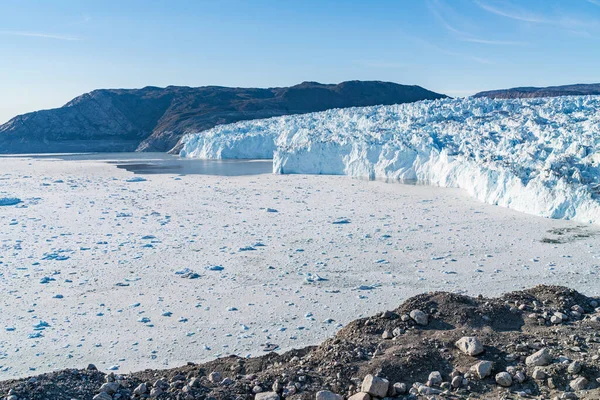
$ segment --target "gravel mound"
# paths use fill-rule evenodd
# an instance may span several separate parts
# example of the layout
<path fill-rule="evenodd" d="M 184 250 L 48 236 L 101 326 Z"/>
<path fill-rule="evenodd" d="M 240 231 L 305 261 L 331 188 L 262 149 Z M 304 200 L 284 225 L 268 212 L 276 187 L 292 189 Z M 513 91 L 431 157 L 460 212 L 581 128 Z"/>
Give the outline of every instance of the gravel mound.
<path fill-rule="evenodd" d="M 262 357 L 246 359 L 233 356 L 198 365 L 193 363 L 170 370 L 151 370 L 121 375 L 100 373 L 92 364 L 85 370 L 66 370 L 24 379 L 0 382 L 0 397 L 7 400 L 46 399 L 83 399 L 106 400 L 155 398 L 160 399 L 203 399 L 269 400 L 292 399 L 337 400 L 375 400 L 381 398 L 416 399 L 468 398 L 489 399 L 535 398 L 544 399 L 600 399 L 600 300 L 588 297 L 568 288 L 555 286 L 538 286 L 528 290 L 510 293 L 498 298 L 475 298 L 444 292 L 428 293 L 411 298 L 396 309 L 371 317 L 353 321 L 319 346 L 290 351 L 284 354 L 269 353 Z"/>

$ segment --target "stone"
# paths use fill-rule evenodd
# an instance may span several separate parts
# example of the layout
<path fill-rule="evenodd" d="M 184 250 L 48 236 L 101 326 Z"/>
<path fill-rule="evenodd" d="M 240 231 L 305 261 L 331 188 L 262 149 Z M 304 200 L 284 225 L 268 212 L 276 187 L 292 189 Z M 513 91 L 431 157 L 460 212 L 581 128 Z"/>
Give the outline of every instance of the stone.
<path fill-rule="evenodd" d="M 570 381 L 569 386 L 575 391 L 583 390 L 587 387 L 589 383 L 587 379 L 583 377 L 580 377 Z"/>
<path fill-rule="evenodd" d="M 364 379 L 361 386 L 361 391 L 369 394 L 373 396 L 382 398 L 386 397 L 388 391 L 389 385 L 389 381 L 385 379 L 368 374 Z"/>
<path fill-rule="evenodd" d="M 428 385 L 433 386 L 439 386 L 443 381 L 443 379 L 440 372 L 438 371 L 434 371 L 429 374 L 428 381 Z"/>
<path fill-rule="evenodd" d="M 255 396 L 255 400 L 280 400 L 280 396 L 277 393 L 273 392 L 260 392 L 262 393 L 257 393 Z"/>
<path fill-rule="evenodd" d="M 368 393 L 360 392 L 358 393 L 357 393 L 352 396 L 350 396 L 348 400 L 371 400 L 371 396 Z"/>
<path fill-rule="evenodd" d="M 343 400 L 343 397 L 340 395 L 327 390 L 324 390 L 317 392 L 315 398 L 317 400 Z"/>
<path fill-rule="evenodd" d="M 394 337 L 397 337 L 401 335 L 405 332 L 404 329 L 398 327 L 394 329 L 392 333 Z"/>
<path fill-rule="evenodd" d="M 136 395 L 141 395 L 147 393 L 147 387 L 146 383 L 142 383 L 136 387 L 133 392 Z"/>
<path fill-rule="evenodd" d="M 405 383 L 397 382 L 393 384 L 394 394 L 396 395 L 405 394 L 407 391 L 407 386 Z"/>
<path fill-rule="evenodd" d="M 441 390 L 433 388 L 430 387 L 425 385 L 421 385 L 418 389 L 418 393 L 422 395 L 428 396 L 441 394 L 442 392 Z"/>
<path fill-rule="evenodd" d="M 422 311 L 418 309 L 417 309 L 410 311 L 410 318 L 414 320 L 418 325 L 423 325 L 423 326 L 428 324 L 428 315 Z"/>
<path fill-rule="evenodd" d="M 581 363 L 578 361 L 573 361 L 568 367 L 568 369 L 567 369 L 570 374 L 577 374 L 581 371 L 582 367 Z"/>
<path fill-rule="evenodd" d="M 544 348 L 540 350 L 527 357 L 525 361 L 526 365 L 531 366 L 545 366 L 551 363 L 553 358 L 551 354 L 547 348 Z"/>
<path fill-rule="evenodd" d="M 475 337 L 463 337 L 458 340 L 455 344 L 458 349 L 465 354 L 472 356 L 475 356 L 483 353 L 484 349 L 482 343 Z"/>
<path fill-rule="evenodd" d="M 96 395 L 91 399 L 96 400 L 113 400 L 112 397 L 112 396 L 105 392 L 100 392 L 100 393 Z"/>
<path fill-rule="evenodd" d="M 532 374 L 532 378 L 536 380 L 542 380 L 546 378 L 547 376 L 547 374 L 540 368 L 535 368 Z"/>
<path fill-rule="evenodd" d="M 97 370 L 97 367 L 93 364 L 88 364 L 87 368 L 85 369 L 95 371 Z"/>
<path fill-rule="evenodd" d="M 222 377 L 220 373 L 216 371 L 212 372 L 211 372 L 208 377 L 209 381 L 213 383 L 218 383 L 222 381 Z"/>
<path fill-rule="evenodd" d="M 483 379 L 491 375 L 493 367 L 493 363 L 489 361 L 484 361 L 479 362 L 471 367 L 471 369 L 479 379 Z"/>
<path fill-rule="evenodd" d="M 511 375 L 507 372 L 501 372 L 497 374 L 496 373 L 495 379 L 496 383 L 501 386 L 506 387 L 510 387 L 512 384 L 512 379 Z"/>
<path fill-rule="evenodd" d="M 515 373 L 514 378 L 518 383 L 522 383 L 526 380 L 526 376 L 525 375 L 522 371 L 519 371 Z"/>
<path fill-rule="evenodd" d="M 451 384 L 452 388 L 460 388 L 462 383 L 463 378 L 460 376 L 455 376 L 452 380 Z"/>
<path fill-rule="evenodd" d="M 163 390 L 159 387 L 155 387 L 151 390 L 150 395 L 150 397 L 155 398 L 159 396 L 163 393 Z"/>
<path fill-rule="evenodd" d="M 394 337 L 392 333 L 392 332 L 388 331 L 390 330 L 385 330 L 382 335 L 382 338 L 385 339 L 392 339 Z"/>
<path fill-rule="evenodd" d="M 117 392 L 120 386 L 121 385 L 117 382 L 107 382 L 102 385 L 99 390 L 100 392 L 104 392 L 110 395 L 111 395 Z"/>

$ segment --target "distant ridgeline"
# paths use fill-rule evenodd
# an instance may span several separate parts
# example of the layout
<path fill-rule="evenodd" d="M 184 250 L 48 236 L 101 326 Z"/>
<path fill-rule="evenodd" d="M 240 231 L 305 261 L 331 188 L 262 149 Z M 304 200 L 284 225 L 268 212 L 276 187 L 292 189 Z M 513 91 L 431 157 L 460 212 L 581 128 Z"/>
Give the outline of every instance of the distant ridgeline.
<path fill-rule="evenodd" d="M 406 103 L 429 99 L 437 99 L 447 97 L 418 86 L 411 86 L 379 81 L 350 81 L 332 85 L 313 82 L 306 82 L 292 87 L 260 89 L 256 88 L 234 88 L 211 86 L 194 88 L 170 86 L 166 88 L 148 87 L 141 89 L 101 89 L 79 96 L 60 108 L 35 112 L 18 116 L 0 126 L 0 153 L 31 153 L 152 151 L 164 152 L 179 147 L 180 138 L 187 132 L 197 133 L 218 125 L 247 120 L 357 106 L 384 105 Z"/>
<path fill-rule="evenodd" d="M 596 84 L 579 84 L 559 86 L 541 87 L 520 87 L 508 89 L 496 90 L 480 92 L 474 95 L 474 97 L 483 97 L 504 99 L 521 98 L 551 97 L 566 96 L 591 95 L 600 95 L 600 83 Z"/>

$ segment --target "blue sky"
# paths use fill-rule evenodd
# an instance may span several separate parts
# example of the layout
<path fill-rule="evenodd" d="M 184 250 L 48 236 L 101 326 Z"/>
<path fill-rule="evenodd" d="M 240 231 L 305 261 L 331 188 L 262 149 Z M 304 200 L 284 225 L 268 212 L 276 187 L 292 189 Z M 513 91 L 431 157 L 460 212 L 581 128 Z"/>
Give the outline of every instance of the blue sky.
<path fill-rule="evenodd" d="M 145 0 L 96 1 L 70 0 L 37 1 L 23 0 L 0 0 L 0 124 L 20 113 L 60 106 L 79 94 L 98 88 L 109 88 L 180 85 L 192 86 L 213 85 L 266 87 L 291 85 L 307 80 L 331 83 L 354 79 L 381 80 L 420 85 L 429 89 L 455 96 L 465 96 L 481 90 L 508 87 L 600 82 L 600 0 L 392 0 L 388 1 L 266 0 L 163 1 Z"/>

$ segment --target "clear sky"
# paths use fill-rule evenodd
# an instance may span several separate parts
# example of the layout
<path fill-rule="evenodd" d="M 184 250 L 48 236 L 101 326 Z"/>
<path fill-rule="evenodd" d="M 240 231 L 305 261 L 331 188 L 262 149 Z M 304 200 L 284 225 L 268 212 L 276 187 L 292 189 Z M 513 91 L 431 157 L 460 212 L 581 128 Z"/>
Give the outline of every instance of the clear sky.
<path fill-rule="evenodd" d="M 75 96 L 97 88 L 129 88 L 176 85 L 196 86 L 211 85 L 263 87 L 292 85 L 306 80 L 333 83 L 354 79 L 391 81 L 406 84 L 417 84 L 432 90 L 455 96 L 465 96 L 481 90 L 498 88 L 600 82 L 600 0 L 337 0 L 172 0 L 168 1 L 146 0 L 54 0 L 50 1 L 0 0 L 0 124 L 20 113 L 61 106 Z"/>

